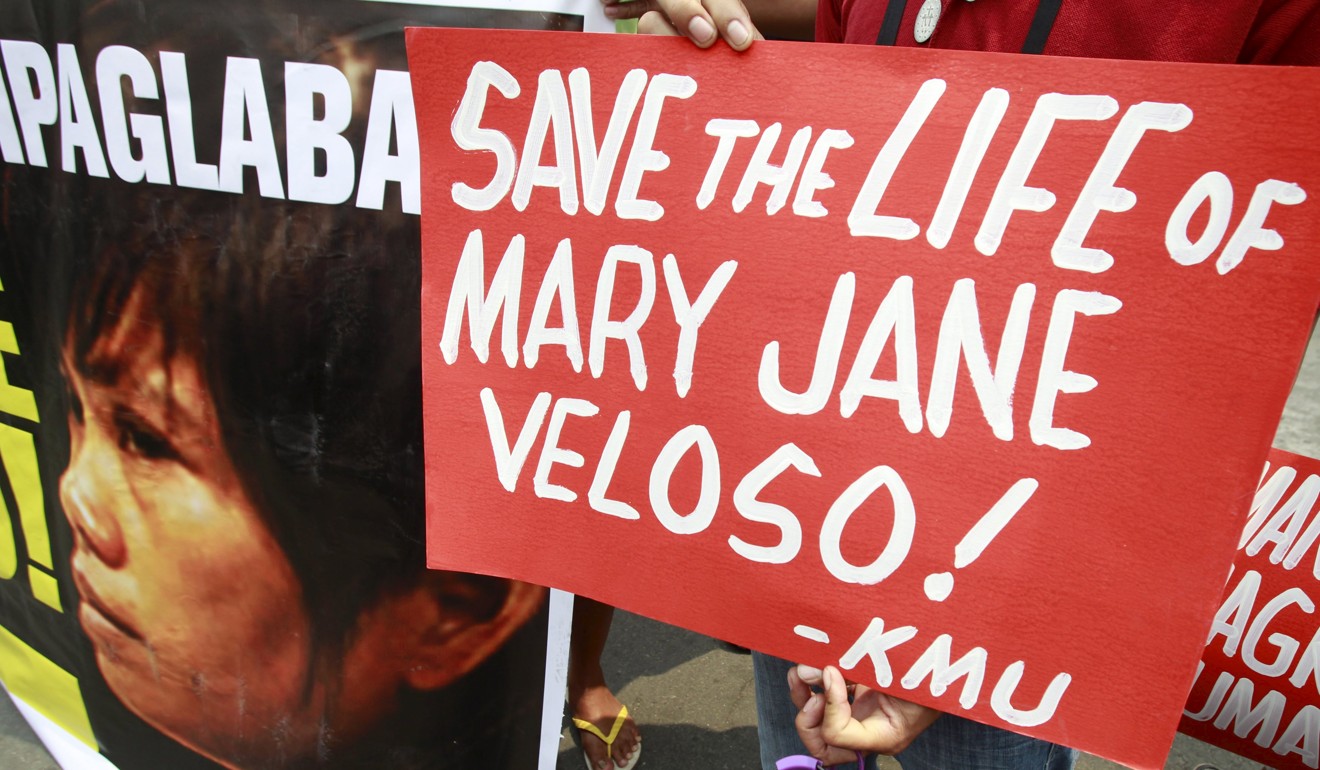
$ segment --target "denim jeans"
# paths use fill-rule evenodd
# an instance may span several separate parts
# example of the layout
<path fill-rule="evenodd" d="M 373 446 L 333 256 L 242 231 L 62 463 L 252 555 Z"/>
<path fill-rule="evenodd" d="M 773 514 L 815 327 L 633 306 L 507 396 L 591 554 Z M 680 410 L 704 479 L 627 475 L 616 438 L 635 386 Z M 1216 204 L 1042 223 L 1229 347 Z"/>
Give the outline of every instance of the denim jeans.
<path fill-rule="evenodd" d="M 1078 756 L 1074 750 L 985 725 L 950 714 L 943 714 L 905 750 L 896 757 L 905 770 L 1071 770 Z M 808 753 L 797 734 L 794 722 L 797 712 L 790 699 L 786 678 L 791 662 L 754 652 L 753 661 L 762 770 L 774 770 L 775 762 L 785 756 Z M 875 770 L 874 757 L 866 762 L 867 770 Z"/>

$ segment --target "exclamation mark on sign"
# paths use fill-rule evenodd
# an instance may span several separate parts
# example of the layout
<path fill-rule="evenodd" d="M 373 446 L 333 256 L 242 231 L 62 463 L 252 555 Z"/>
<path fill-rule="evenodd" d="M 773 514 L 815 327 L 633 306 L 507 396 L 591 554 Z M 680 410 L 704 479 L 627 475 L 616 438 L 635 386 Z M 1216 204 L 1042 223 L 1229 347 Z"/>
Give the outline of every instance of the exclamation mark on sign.
<path fill-rule="evenodd" d="M 955 547 L 954 568 L 961 569 L 974 562 L 1035 493 L 1039 486 L 1038 480 L 1028 478 L 1017 481 L 984 516 L 980 519 Z M 927 597 L 932 601 L 941 602 L 948 598 L 953 588 L 954 578 L 951 572 L 930 574 L 925 580 L 924 589 Z"/>

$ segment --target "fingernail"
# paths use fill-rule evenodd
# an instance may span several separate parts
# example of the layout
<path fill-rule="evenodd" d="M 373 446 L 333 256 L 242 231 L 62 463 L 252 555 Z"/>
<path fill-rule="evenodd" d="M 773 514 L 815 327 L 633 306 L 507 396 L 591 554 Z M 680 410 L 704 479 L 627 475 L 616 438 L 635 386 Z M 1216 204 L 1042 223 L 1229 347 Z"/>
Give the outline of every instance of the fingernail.
<path fill-rule="evenodd" d="M 606 17 L 612 20 L 617 19 L 623 10 L 614 4 L 604 6 L 603 12 Z"/>
<path fill-rule="evenodd" d="M 803 679 L 817 679 L 821 677 L 822 673 L 820 669 L 804 664 L 798 664 L 797 667 L 798 676 Z"/>
<path fill-rule="evenodd" d="M 813 693 L 805 704 L 803 708 L 804 711 L 815 709 L 819 704 L 821 695 Z"/>
<path fill-rule="evenodd" d="M 746 44 L 750 38 L 750 34 L 746 26 L 739 20 L 735 19 L 729 23 L 726 29 L 727 40 L 736 47 L 740 47 Z"/>
<path fill-rule="evenodd" d="M 696 16 L 689 23 L 689 32 L 694 41 L 703 44 L 712 42 L 716 34 L 714 27 L 704 17 Z"/>
<path fill-rule="evenodd" d="M 830 669 L 826 668 L 822 673 L 822 680 L 824 688 L 829 689 L 832 687 L 834 672 Z"/>

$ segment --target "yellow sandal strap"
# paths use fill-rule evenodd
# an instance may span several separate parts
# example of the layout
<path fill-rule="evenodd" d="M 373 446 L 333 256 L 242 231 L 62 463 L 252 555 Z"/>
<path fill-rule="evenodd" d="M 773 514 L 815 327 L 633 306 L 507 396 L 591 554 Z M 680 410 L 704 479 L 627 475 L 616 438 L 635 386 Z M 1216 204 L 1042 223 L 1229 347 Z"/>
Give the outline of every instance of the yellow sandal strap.
<path fill-rule="evenodd" d="M 617 738 L 628 716 L 627 706 L 622 706 L 620 711 L 616 718 L 607 737 L 601 730 L 589 721 L 573 717 L 572 721 L 577 728 L 584 730 L 597 737 L 606 744 L 607 750 L 612 749 L 612 744 Z"/>

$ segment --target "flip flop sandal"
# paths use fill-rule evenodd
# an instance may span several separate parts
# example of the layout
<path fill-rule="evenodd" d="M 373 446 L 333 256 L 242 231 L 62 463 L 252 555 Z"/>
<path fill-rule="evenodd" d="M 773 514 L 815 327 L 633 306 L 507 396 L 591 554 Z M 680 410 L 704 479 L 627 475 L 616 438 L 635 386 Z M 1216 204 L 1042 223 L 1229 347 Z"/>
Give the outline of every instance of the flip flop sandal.
<path fill-rule="evenodd" d="M 611 753 L 612 747 L 628 717 L 628 711 L 626 706 L 622 706 L 620 712 L 616 717 L 608 736 L 590 722 L 573 716 L 572 723 L 581 731 L 585 731 L 600 739 L 606 746 L 608 755 L 611 759 L 611 763 L 620 770 L 632 770 L 640 759 L 641 750 L 640 739 L 632 754 L 624 765 L 614 764 Z M 587 770 L 598 770 L 592 763 L 584 748 L 583 755 Z"/>

